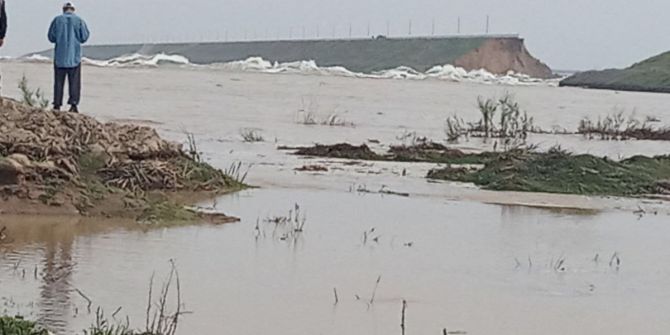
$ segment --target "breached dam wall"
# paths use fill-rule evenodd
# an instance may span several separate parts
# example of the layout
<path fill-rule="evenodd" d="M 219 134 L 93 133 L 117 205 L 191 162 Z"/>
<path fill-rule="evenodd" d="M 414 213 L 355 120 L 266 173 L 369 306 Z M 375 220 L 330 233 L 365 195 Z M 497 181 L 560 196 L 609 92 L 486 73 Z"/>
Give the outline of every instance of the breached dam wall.
<path fill-rule="evenodd" d="M 484 69 L 495 74 L 506 74 L 509 70 L 539 78 L 549 78 L 552 74 L 550 68 L 529 54 L 524 44 L 524 40 L 515 36 L 476 36 L 470 37 L 398 38 L 380 38 L 339 40 L 302 40 L 190 43 L 111 45 L 86 46 L 83 53 L 86 57 L 94 59 L 109 59 L 135 53 L 150 55 L 162 53 L 183 55 L 193 63 L 200 64 L 222 63 L 246 59 L 250 57 L 260 57 L 272 62 L 289 62 L 307 60 L 314 60 L 319 66 L 342 66 L 352 71 L 368 73 L 404 66 L 423 72 L 437 65 L 451 64 L 470 70 Z M 48 51 L 43 55 L 50 55 Z"/>

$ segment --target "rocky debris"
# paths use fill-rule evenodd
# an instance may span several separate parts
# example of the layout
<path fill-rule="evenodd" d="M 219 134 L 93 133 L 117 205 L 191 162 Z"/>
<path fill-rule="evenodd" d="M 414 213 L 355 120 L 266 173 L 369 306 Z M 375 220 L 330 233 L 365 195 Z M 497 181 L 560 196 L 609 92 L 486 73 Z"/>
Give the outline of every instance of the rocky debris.
<path fill-rule="evenodd" d="M 30 107 L 10 99 L 0 97 L 0 193 L 4 198 L 39 199 L 44 204 L 57 206 L 69 203 L 83 211 L 92 205 L 92 199 L 102 201 L 106 195 L 120 191 L 135 195 L 153 191 L 220 191 L 240 186 L 239 184 L 219 170 L 198 161 L 184 152 L 181 145 L 161 139 L 155 130 L 148 127 L 99 122 L 93 118 L 82 114 L 55 112 Z"/>
<path fill-rule="evenodd" d="M 168 159 L 185 156 L 180 145 L 161 139 L 154 129 L 146 127 L 110 123 L 104 124 L 92 118 L 81 114 L 55 112 L 32 108 L 6 98 L 0 100 L 0 156 L 6 156 L 6 160 L 22 167 L 22 172 L 27 175 L 26 180 L 42 183 L 46 179 L 61 179 L 67 181 L 77 180 L 81 170 L 79 159 L 85 155 L 102 160 L 101 165 L 114 166 L 125 165 L 129 162 Z M 142 163 L 142 167 L 152 167 L 155 163 Z M 7 167 L 4 173 L 10 173 Z"/>
<path fill-rule="evenodd" d="M 0 185 L 15 185 L 19 184 L 24 173 L 23 166 L 12 159 L 8 158 L 0 158 Z"/>
<path fill-rule="evenodd" d="M 32 108 L 3 97 L 0 101 L 0 155 L 6 156 L 16 153 L 22 154 L 34 161 L 50 161 L 57 162 L 60 158 L 63 169 L 70 170 L 77 165 L 72 159 L 91 151 L 105 152 L 113 159 L 121 160 L 128 159 L 141 159 L 162 158 L 182 155 L 181 146 L 161 139 L 152 128 L 130 125 L 122 125 L 111 123 L 103 124 L 92 118 L 81 114 L 55 112 Z"/>

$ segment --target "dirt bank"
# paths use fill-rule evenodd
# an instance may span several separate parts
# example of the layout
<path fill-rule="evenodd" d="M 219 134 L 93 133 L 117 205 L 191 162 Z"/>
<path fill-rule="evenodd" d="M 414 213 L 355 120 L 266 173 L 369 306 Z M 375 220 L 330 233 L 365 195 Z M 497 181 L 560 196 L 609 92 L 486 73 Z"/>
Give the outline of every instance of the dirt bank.
<path fill-rule="evenodd" d="M 531 55 L 527 49 L 522 39 L 488 39 L 480 47 L 462 56 L 455 61 L 454 65 L 470 70 L 485 69 L 491 73 L 503 75 L 511 71 L 526 74 L 532 77 L 545 79 L 553 77 L 553 73 L 549 67 Z"/>
<path fill-rule="evenodd" d="M 80 114 L 54 112 L 30 107 L 4 97 L 0 102 L 0 213 L 11 214 L 56 214 L 118 216 L 132 216 L 148 221 L 187 220 L 205 216 L 183 208 L 184 202 L 178 200 L 178 193 L 195 192 L 201 195 L 233 191 L 243 186 L 219 170 L 199 161 L 195 153 L 191 154 L 184 151 L 181 145 L 163 140 L 152 128 L 111 123 L 103 124 L 90 117 Z M 224 221 L 231 220 L 222 216 L 218 218 Z"/>

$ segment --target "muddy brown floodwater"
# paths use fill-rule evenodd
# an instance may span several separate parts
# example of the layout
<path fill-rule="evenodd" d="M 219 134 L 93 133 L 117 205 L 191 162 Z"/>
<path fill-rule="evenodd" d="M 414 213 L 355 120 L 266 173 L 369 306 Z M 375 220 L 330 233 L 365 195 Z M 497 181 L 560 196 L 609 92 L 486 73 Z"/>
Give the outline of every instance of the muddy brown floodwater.
<path fill-rule="evenodd" d="M 86 67 L 84 111 L 99 118 L 149 123 L 174 140 L 184 140 L 184 128 L 196 134 L 206 158 L 223 169 L 236 160 L 252 165 L 249 182 L 261 187 L 200 204 L 242 218 L 240 223 L 221 226 L 202 225 L 144 230 L 130 223 L 69 218 L 33 218 L 0 216 L 0 227 L 7 226 L 0 253 L 0 314 L 16 312 L 44 323 L 58 334 L 75 334 L 89 324 L 94 316 L 85 311 L 87 303 L 75 290 L 82 291 L 109 314 L 121 307 L 117 317 L 121 323 L 127 314 L 135 326 L 143 325 L 150 276 L 166 274 L 173 258 L 179 269 L 187 314 L 180 325 L 181 334 L 400 334 L 401 301 L 407 300 L 407 334 L 440 334 L 443 328 L 475 334 L 663 334 L 670 328 L 670 282 L 669 214 L 667 203 L 649 200 L 485 192 L 466 185 L 426 182 L 423 177 L 432 164 L 364 163 L 295 157 L 277 150 L 275 146 L 378 140 L 384 145 L 400 141 L 396 138 L 407 130 L 436 139 L 443 138 L 443 119 L 453 111 L 474 117 L 476 96 L 512 92 L 540 125 L 574 127 L 582 116 L 609 113 L 613 107 L 637 108 L 637 113 L 670 120 L 670 96 L 542 87 L 507 87 L 425 81 L 420 82 L 289 75 L 270 75 L 187 69 L 110 69 Z M 668 146 L 661 142 L 588 142 L 578 137 L 541 136 L 530 139 L 546 147 L 558 142 L 573 151 L 625 157 L 636 153 L 663 154 Z M 4 63 L 4 94 L 17 95 L 14 83 L 24 72 L 35 86 L 50 87 L 50 65 Z M 303 126 L 294 122 L 303 97 L 318 101 L 317 116 L 326 117 L 335 111 L 356 127 Z M 287 214 L 298 203 L 305 218 L 304 231 L 295 238 L 283 238 L 287 229 L 263 219 Z M 239 133 L 240 128 L 258 128 L 267 141 L 260 143 L 242 143 Z M 370 190 L 390 189 L 411 194 L 407 197 L 355 192 L 361 185 Z M 329 172 L 294 172 L 295 167 L 313 164 L 328 166 Z M 485 144 L 467 141 L 461 148 L 482 148 Z M 377 277 L 382 276 L 373 303 L 369 304 Z M 333 288 L 337 288 L 339 303 L 334 305 Z"/>

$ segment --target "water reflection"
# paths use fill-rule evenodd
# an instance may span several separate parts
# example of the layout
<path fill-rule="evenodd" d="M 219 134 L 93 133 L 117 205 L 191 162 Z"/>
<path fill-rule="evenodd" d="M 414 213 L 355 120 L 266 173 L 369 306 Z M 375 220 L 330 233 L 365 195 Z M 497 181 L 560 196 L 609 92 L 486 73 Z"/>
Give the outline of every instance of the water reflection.
<path fill-rule="evenodd" d="M 0 259 L 4 259 L 5 266 L 11 276 L 24 282 L 33 282 L 38 293 L 35 301 L 26 302 L 29 307 L 36 306 L 34 318 L 49 329 L 63 332 L 70 328 L 70 320 L 80 313 L 90 313 L 88 303 L 78 303 L 73 300 L 79 295 L 73 279 L 77 269 L 77 264 L 74 258 L 75 245 L 78 238 L 99 234 L 121 228 L 126 229 L 130 228 L 139 229 L 130 221 L 98 220 L 76 217 L 33 217 L 3 216 L 0 220 L 0 229 L 4 229 L 4 238 L 0 245 Z M 23 306 L 16 307 L 20 311 Z M 0 292 L 6 294 L 10 292 Z"/>
<path fill-rule="evenodd" d="M 38 305 L 39 310 L 38 321 L 51 329 L 64 330 L 68 328 L 68 321 L 71 316 L 71 296 L 73 292 L 72 284 L 72 279 L 73 273 L 76 269 L 75 263 L 72 256 L 72 250 L 75 238 L 74 232 L 69 229 L 69 233 L 59 232 L 56 227 L 52 226 L 44 230 L 51 238 L 46 239 L 44 247 L 44 255 L 41 263 L 42 269 L 40 291 Z"/>

